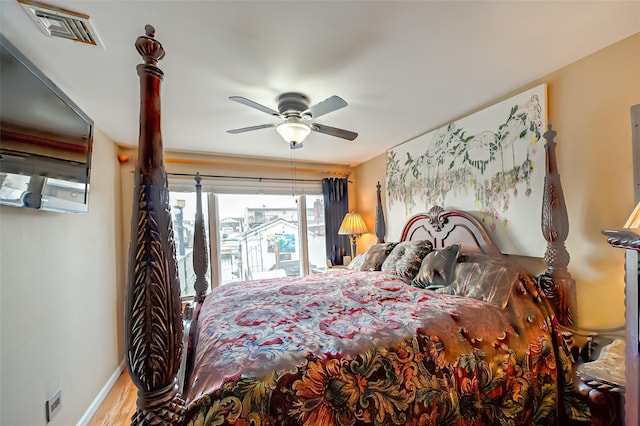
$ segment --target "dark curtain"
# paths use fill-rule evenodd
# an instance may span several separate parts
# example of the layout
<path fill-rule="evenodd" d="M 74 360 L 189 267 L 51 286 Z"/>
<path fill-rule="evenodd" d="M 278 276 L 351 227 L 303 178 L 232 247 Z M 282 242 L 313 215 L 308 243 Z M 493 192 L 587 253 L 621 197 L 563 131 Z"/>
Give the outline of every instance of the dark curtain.
<path fill-rule="evenodd" d="M 348 180 L 344 178 L 326 178 L 322 181 L 324 204 L 325 233 L 326 243 L 326 257 L 335 265 L 343 265 L 343 257 L 346 253 L 350 253 L 349 242 L 349 236 L 345 235 L 338 235 L 338 231 L 346 213 L 348 212 Z"/>

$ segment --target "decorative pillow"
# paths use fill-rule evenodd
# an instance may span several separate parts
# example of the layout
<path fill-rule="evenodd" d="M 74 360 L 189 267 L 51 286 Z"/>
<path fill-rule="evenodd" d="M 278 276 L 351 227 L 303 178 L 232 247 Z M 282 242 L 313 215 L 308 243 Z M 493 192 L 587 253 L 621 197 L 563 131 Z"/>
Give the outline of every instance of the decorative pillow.
<path fill-rule="evenodd" d="M 456 266 L 458 256 L 460 249 L 460 244 L 453 244 L 441 249 L 432 251 L 425 257 L 417 274 L 411 284 L 416 287 L 434 289 L 444 287 L 449 285 L 453 278 L 453 273 Z"/>
<path fill-rule="evenodd" d="M 387 272 L 392 273 L 404 279 L 409 282 L 415 277 L 419 270 L 423 260 L 433 249 L 432 241 L 426 240 L 420 241 L 411 241 L 401 242 L 396 245 L 381 266 L 381 270 Z"/>
<path fill-rule="evenodd" d="M 381 243 L 372 245 L 367 252 L 360 270 L 365 271 L 380 271 L 382 265 L 385 260 L 397 243 Z"/>
<path fill-rule="evenodd" d="M 453 274 L 453 280 L 449 286 L 437 289 L 437 293 L 452 294 L 469 297 L 489 303 L 504 310 L 508 302 L 514 285 L 519 281 L 521 274 L 527 274 L 520 266 L 504 258 L 476 254 L 467 256 L 464 262 L 458 263 Z"/>
<path fill-rule="evenodd" d="M 347 265 L 347 269 L 359 271 L 363 265 L 366 254 L 367 253 L 360 253 Z"/>

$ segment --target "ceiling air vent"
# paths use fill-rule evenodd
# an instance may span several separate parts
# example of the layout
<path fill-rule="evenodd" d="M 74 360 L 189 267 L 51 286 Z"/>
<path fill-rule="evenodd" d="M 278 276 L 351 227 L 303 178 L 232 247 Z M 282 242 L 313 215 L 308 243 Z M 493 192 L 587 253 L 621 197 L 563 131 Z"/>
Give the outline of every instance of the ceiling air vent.
<path fill-rule="evenodd" d="M 90 21 L 89 16 L 81 13 L 75 12 L 38 2 L 29 0 L 18 0 L 29 16 L 33 19 L 44 34 L 51 37 L 58 37 L 105 48 L 93 25 Z"/>

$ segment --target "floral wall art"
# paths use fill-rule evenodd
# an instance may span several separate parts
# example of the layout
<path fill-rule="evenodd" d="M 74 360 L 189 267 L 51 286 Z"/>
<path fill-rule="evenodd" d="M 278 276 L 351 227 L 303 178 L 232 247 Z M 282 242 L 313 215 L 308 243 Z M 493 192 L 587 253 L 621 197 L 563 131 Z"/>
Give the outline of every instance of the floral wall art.
<path fill-rule="evenodd" d="M 546 127 L 546 85 L 541 85 L 469 116 L 418 137 L 387 151 L 386 179 L 388 227 L 387 240 L 397 241 L 407 219 L 436 205 L 469 211 L 481 221 L 503 253 L 542 257 L 547 246 L 540 229 L 542 195 L 544 179 L 544 140 L 542 136 Z"/>

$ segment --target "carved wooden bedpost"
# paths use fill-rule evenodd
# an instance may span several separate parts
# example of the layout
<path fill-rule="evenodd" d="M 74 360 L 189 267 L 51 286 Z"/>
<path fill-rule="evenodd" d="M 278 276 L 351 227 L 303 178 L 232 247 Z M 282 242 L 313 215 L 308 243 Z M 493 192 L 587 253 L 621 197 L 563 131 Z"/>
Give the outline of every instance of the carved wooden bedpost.
<path fill-rule="evenodd" d="M 196 277 L 194 285 L 196 296 L 196 302 L 201 303 L 204 301 L 209 285 L 206 278 L 206 273 L 208 265 L 208 248 L 206 242 L 206 235 L 202 210 L 202 202 L 201 177 L 198 172 L 195 178 L 196 182 L 196 211 L 194 229 L 193 254 L 193 266 Z"/>
<path fill-rule="evenodd" d="M 178 277 L 166 174 L 164 167 L 160 120 L 160 89 L 163 73 L 156 65 L 158 60 L 164 58 L 164 48 L 154 37 L 155 29 L 148 24 L 145 28 L 146 35 L 138 38 L 135 45 L 146 63 L 137 65 L 137 71 L 140 78 L 140 127 L 138 161 L 136 166 L 125 318 L 126 360 L 129 373 L 133 382 L 138 389 L 137 410 L 132 419 L 132 425 L 166 425 L 177 424 L 183 421 L 184 408 L 181 400 L 176 397 L 178 386 L 176 378 L 182 354 L 182 325 L 179 281 Z"/>
<path fill-rule="evenodd" d="M 545 149 L 545 162 L 546 172 L 544 182 L 542 213 L 542 233 L 547 242 L 547 247 L 544 257 L 548 267 L 545 276 L 552 279 L 541 280 L 542 287 L 547 295 L 554 294 L 544 287 L 557 286 L 560 290 L 554 298 L 559 300 L 553 300 L 557 308 L 557 316 L 560 324 L 567 326 L 573 323 L 572 314 L 577 315 L 575 282 L 567 268 L 570 260 L 570 256 L 564 244 L 568 235 L 569 227 L 568 217 L 559 173 L 558 175 L 555 149 L 556 145 L 554 138 L 556 134 L 549 124 L 548 131 L 543 135 L 546 140 Z"/>
<path fill-rule="evenodd" d="M 384 210 L 382 205 L 381 196 L 381 185 L 379 181 L 378 181 L 376 186 L 377 192 L 376 216 L 375 219 L 375 234 L 377 237 L 377 243 L 383 243 L 386 233 L 386 228 L 384 216 Z"/>

